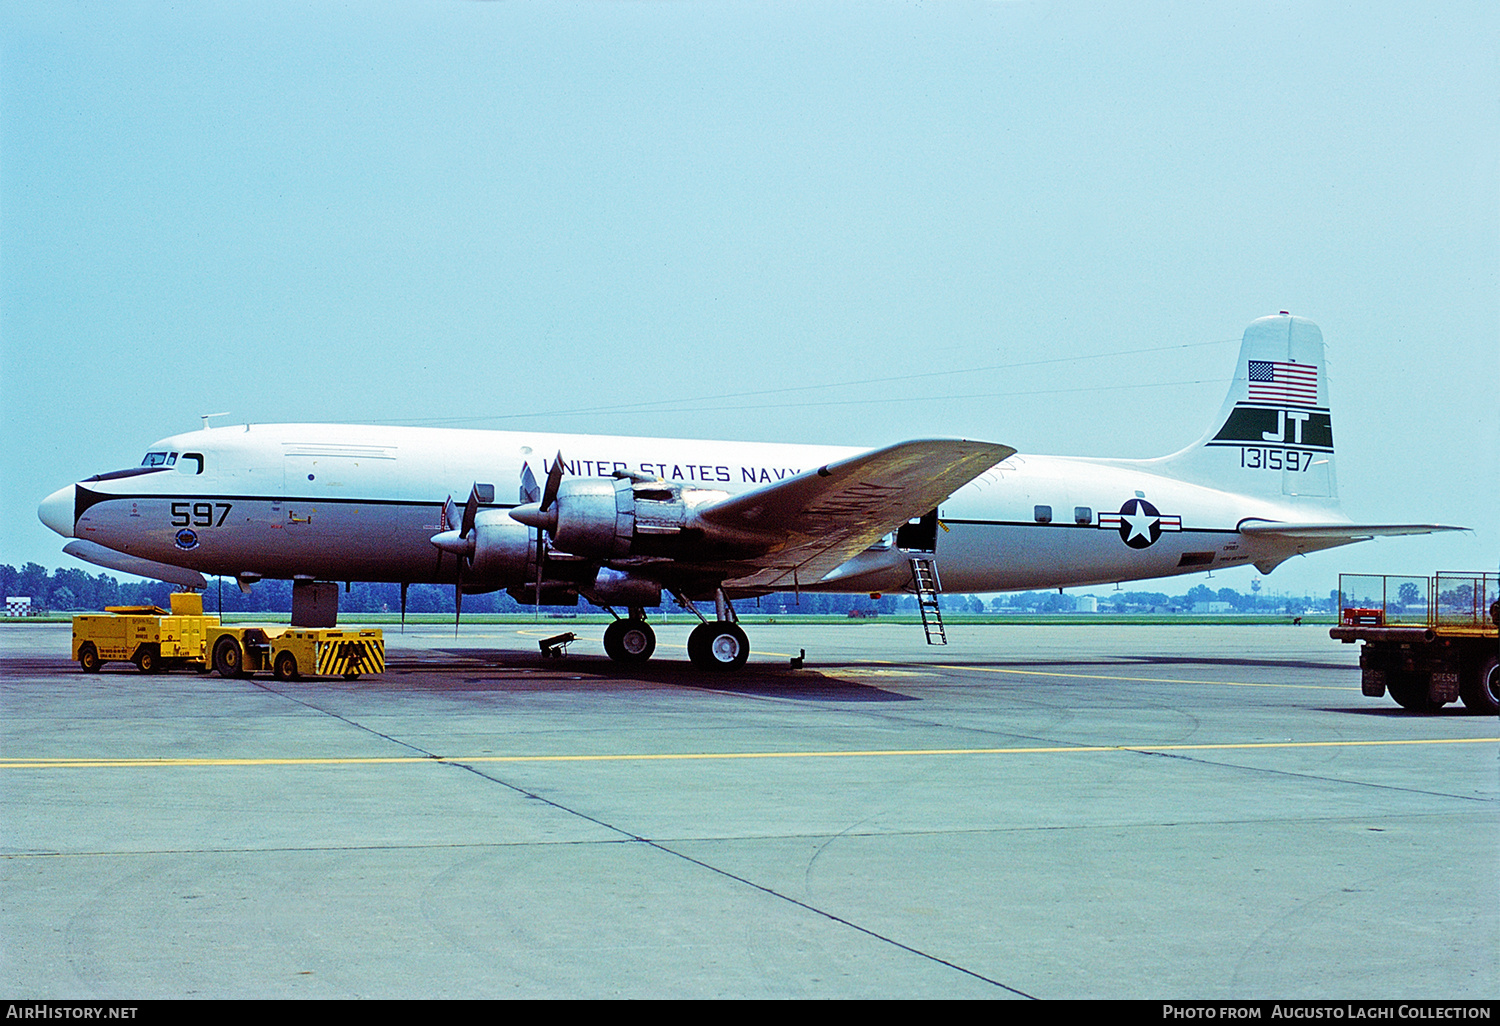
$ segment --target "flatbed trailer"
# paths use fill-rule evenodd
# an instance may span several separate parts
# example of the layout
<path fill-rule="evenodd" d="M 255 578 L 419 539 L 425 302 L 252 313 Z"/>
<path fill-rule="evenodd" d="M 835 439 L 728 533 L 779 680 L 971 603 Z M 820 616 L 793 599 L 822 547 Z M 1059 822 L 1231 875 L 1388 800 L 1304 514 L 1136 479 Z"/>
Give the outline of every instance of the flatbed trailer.
<path fill-rule="evenodd" d="M 179 593 L 171 595 L 171 611 L 154 606 L 109 606 L 103 614 L 84 614 L 73 618 L 72 656 L 84 672 L 98 672 L 106 662 L 131 661 L 143 672 L 152 673 L 172 669 L 191 669 L 204 674 L 212 670 L 225 677 L 245 677 L 260 671 L 270 671 L 280 680 L 293 680 L 305 676 L 341 676 L 347 679 L 384 672 L 383 634 L 379 629 L 306 628 L 283 626 L 223 625 L 217 615 L 203 614 L 201 594 Z"/>
<path fill-rule="evenodd" d="M 106 662 L 132 661 L 141 672 L 152 673 L 169 669 L 192 668 L 202 673 L 208 670 L 204 657 L 207 634 L 220 626 L 218 616 L 203 614 L 201 595 L 194 593 L 176 593 L 171 596 L 171 611 L 155 606 L 111 606 L 102 613 L 73 616 L 72 657 L 84 672 L 98 672 Z"/>
<path fill-rule="evenodd" d="M 1363 642 L 1360 657 L 1362 694 L 1378 698 L 1387 694 L 1402 707 L 1416 711 L 1434 711 L 1459 698 L 1472 712 L 1495 715 L 1500 711 L 1500 574 L 1441 572 L 1431 577 L 1344 574 L 1339 579 L 1340 625 L 1330 630 L 1330 637 L 1345 643 Z"/>

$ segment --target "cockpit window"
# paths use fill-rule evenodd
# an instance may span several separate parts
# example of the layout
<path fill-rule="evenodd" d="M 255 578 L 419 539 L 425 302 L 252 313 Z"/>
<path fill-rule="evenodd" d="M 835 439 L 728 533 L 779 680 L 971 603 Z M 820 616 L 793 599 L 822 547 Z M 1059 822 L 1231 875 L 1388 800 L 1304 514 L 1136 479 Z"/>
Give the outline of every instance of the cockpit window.
<path fill-rule="evenodd" d="M 175 464 L 178 456 L 177 452 L 148 452 L 142 460 L 141 467 L 169 467 Z"/>
<path fill-rule="evenodd" d="M 183 462 L 179 469 L 183 472 L 198 474 L 202 474 L 204 469 L 204 457 L 201 453 L 187 452 L 183 452 L 182 457 Z"/>

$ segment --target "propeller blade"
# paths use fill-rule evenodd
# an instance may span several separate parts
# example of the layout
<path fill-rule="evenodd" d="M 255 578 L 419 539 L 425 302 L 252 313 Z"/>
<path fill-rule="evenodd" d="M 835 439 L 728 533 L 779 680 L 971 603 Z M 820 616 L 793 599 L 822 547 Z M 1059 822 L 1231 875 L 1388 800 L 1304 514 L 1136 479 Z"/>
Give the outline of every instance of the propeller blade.
<path fill-rule="evenodd" d="M 559 450 L 548 473 L 545 486 L 540 503 L 540 509 L 543 513 L 548 510 L 557 497 L 558 491 L 563 473 L 563 458 Z"/>
<path fill-rule="evenodd" d="M 457 524 L 457 508 L 450 493 L 442 508 L 442 522 L 440 526 L 441 531 L 446 531 L 454 529 Z"/>
<path fill-rule="evenodd" d="M 535 585 L 535 598 L 534 605 L 535 611 L 539 616 L 540 595 L 544 571 L 544 562 L 545 558 L 544 539 L 542 529 L 537 529 L 537 552 L 536 556 L 537 574 Z"/>
<path fill-rule="evenodd" d="M 455 639 L 459 636 L 462 600 L 464 571 L 467 560 L 465 556 L 460 555 L 457 561 L 455 587 Z"/>
<path fill-rule="evenodd" d="M 463 511 L 460 535 L 467 539 L 474 527 L 479 502 L 479 498 L 476 486 L 472 487 L 470 494 Z"/>
<path fill-rule="evenodd" d="M 523 467 L 520 480 L 519 501 L 522 504 L 539 503 L 541 495 L 541 490 L 528 463 L 523 463 Z"/>

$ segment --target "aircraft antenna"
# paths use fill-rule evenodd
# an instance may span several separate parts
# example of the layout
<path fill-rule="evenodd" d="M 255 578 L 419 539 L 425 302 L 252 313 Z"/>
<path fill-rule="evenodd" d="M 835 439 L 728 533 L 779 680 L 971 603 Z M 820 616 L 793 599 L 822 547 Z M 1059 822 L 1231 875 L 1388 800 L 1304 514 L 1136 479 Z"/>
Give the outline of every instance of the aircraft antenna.
<path fill-rule="evenodd" d="M 203 430 L 207 431 L 210 429 L 209 420 L 214 417 L 227 416 L 229 412 L 221 412 L 219 413 L 215 413 L 199 415 L 203 422 Z"/>

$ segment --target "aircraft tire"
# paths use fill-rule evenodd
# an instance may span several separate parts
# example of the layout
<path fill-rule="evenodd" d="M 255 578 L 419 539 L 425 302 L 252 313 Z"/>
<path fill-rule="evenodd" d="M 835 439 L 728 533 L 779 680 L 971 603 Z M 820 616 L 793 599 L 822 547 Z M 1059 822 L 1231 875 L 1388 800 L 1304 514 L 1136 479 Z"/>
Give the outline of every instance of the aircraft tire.
<path fill-rule="evenodd" d="M 227 636 L 219 639 L 213 649 L 213 665 L 216 672 L 223 678 L 242 677 L 246 675 L 243 666 L 243 652 L 237 640 Z"/>
<path fill-rule="evenodd" d="M 78 658 L 80 669 L 87 673 L 99 673 L 102 663 L 96 648 L 92 642 L 86 642 L 80 647 Z"/>
<path fill-rule="evenodd" d="M 278 681 L 288 682 L 300 679 L 300 674 L 295 657 L 291 652 L 281 652 L 276 658 L 273 669 L 273 675 Z"/>
<path fill-rule="evenodd" d="M 692 631 L 688 640 L 688 652 L 691 661 L 700 668 L 714 670 L 736 669 L 745 665 L 749 652 L 748 639 L 742 629 L 732 622 L 719 621 L 701 624 Z"/>
<path fill-rule="evenodd" d="M 1500 656 L 1492 656 L 1480 666 L 1476 672 L 1471 670 L 1460 679 L 1460 696 L 1464 704 L 1471 712 L 1492 715 L 1500 714 Z"/>
<path fill-rule="evenodd" d="M 1401 671 L 1389 673 L 1387 681 L 1387 689 L 1392 699 L 1405 709 L 1416 712 L 1434 712 L 1443 704 L 1434 702 L 1429 697 L 1426 675 L 1412 672 Z"/>
<path fill-rule="evenodd" d="M 643 621 L 626 619 L 613 621 L 605 631 L 603 642 L 606 652 L 613 661 L 628 664 L 644 663 L 650 659 L 656 646 L 656 637 L 653 629 Z"/>

